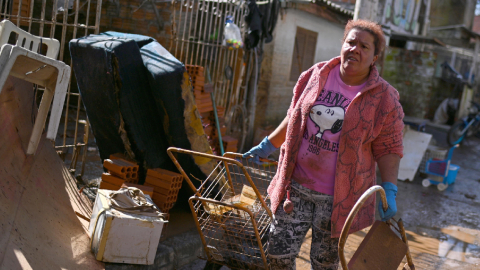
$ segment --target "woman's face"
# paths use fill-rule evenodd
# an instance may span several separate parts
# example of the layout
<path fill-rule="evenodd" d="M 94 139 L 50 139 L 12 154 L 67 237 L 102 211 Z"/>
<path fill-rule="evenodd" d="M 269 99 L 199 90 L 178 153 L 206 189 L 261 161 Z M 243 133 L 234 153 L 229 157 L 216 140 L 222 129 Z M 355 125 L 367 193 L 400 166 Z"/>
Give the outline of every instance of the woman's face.
<path fill-rule="evenodd" d="M 379 57 L 374 55 L 375 49 L 374 40 L 374 36 L 370 33 L 366 31 L 356 29 L 352 29 L 348 34 L 343 44 L 341 51 L 341 68 L 344 75 L 351 76 L 368 76 L 370 69 L 370 67 L 377 59 Z"/>

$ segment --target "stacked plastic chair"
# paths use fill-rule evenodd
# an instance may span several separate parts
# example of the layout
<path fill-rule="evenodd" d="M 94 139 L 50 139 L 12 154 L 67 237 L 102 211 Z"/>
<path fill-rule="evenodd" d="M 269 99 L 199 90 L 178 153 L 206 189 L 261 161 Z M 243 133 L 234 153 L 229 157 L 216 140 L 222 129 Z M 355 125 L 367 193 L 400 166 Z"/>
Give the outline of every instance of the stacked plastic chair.
<path fill-rule="evenodd" d="M 51 112 L 47 135 L 48 139 L 54 140 L 56 136 L 62 112 L 71 72 L 69 66 L 62 62 L 54 59 L 57 59 L 60 43 L 54 39 L 38 37 L 24 31 L 16 26 L 8 20 L 3 20 L 0 24 L 0 94 L 9 76 L 13 76 L 45 88 L 45 91 L 42 98 L 27 149 L 27 154 L 31 155 L 35 153 L 38 146 L 48 113 L 51 106 Z M 16 33 L 18 37 L 15 45 L 7 44 L 12 32 Z M 47 46 L 46 56 L 36 53 L 44 44 Z"/>

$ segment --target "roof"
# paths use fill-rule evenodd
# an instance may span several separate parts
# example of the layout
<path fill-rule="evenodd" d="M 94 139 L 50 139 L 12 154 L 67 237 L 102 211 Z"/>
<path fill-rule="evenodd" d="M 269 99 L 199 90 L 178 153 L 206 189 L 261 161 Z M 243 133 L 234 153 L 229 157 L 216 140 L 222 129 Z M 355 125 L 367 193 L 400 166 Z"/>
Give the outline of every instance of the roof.
<path fill-rule="evenodd" d="M 326 0 L 314 0 L 316 4 L 321 3 L 322 3 L 326 5 L 333 10 L 344 14 L 353 17 L 354 15 L 354 11 L 355 5 L 353 5 L 353 10 L 350 10 L 351 6 L 352 5 L 347 5 L 347 3 L 338 2 L 334 2 Z"/>
<path fill-rule="evenodd" d="M 472 31 L 463 24 L 459 25 L 453 25 L 437 27 L 431 27 L 427 30 L 431 31 L 435 31 L 450 30 L 459 30 L 457 29 L 467 32 L 470 36 L 472 38 L 480 38 L 480 34 Z"/>
<path fill-rule="evenodd" d="M 335 2 L 327 0 L 286 0 L 286 2 L 295 3 L 314 3 L 320 5 L 326 6 L 333 11 L 337 12 L 339 13 L 353 18 L 354 12 L 354 10 L 350 10 L 347 6 L 339 2 Z"/>
<path fill-rule="evenodd" d="M 445 47 L 446 45 L 438 39 L 436 38 L 418 35 L 409 34 L 405 33 L 393 32 L 393 30 L 390 36 L 392 39 L 410 41 L 418 42 L 422 43 L 426 43 L 443 46 Z"/>

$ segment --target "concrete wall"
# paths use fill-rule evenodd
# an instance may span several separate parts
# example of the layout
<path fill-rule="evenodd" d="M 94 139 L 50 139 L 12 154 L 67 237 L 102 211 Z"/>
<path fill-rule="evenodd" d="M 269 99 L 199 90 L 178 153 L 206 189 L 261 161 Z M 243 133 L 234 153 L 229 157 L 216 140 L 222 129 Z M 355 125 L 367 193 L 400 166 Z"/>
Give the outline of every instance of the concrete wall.
<path fill-rule="evenodd" d="M 473 23 L 473 19 L 475 11 L 476 0 L 466 0 L 462 1 L 454 0 L 432 0 L 431 4 L 430 19 L 431 22 L 430 27 L 437 27 L 453 25 L 464 25 L 468 28 L 471 29 Z"/>
<path fill-rule="evenodd" d="M 405 115 L 422 118 L 427 117 L 433 117 L 431 109 L 435 110 L 441 101 L 437 99 L 438 81 L 434 76 L 437 56 L 434 52 L 426 52 L 412 51 L 391 47 L 386 49 L 386 54 L 384 66 L 383 78 L 398 90 L 400 95 L 400 101 L 404 109 Z"/>
<path fill-rule="evenodd" d="M 256 124 L 257 128 L 262 127 L 278 125 L 285 116 L 292 99 L 293 89 L 296 81 L 290 81 L 290 72 L 296 32 L 297 27 L 301 27 L 318 33 L 317 46 L 314 57 L 314 63 L 328 60 L 339 55 L 341 47 L 341 40 L 343 36 L 343 25 L 336 24 L 302 11 L 292 9 L 288 9 L 283 17 L 279 17 L 274 34 L 274 40 L 270 43 L 265 45 L 265 49 L 261 72 L 259 89 L 257 97 L 257 101 Z"/>
<path fill-rule="evenodd" d="M 414 34 L 418 34 L 419 30 L 419 26 L 422 22 L 420 18 L 422 18 L 426 14 L 421 14 L 422 12 L 425 13 L 425 9 L 422 10 L 422 0 L 380 0 L 379 3 L 379 13 L 382 13 L 379 16 L 383 25 L 388 25 L 393 31 L 397 32 Z"/>

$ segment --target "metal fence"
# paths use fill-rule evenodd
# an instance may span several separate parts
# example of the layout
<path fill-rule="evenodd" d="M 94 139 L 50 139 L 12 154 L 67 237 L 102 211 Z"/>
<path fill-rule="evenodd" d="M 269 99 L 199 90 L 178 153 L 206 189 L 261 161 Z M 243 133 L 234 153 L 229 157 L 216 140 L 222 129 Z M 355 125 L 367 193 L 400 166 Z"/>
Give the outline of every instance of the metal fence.
<path fill-rule="evenodd" d="M 197 65 L 204 66 L 206 82 L 212 83 L 214 87 L 214 95 L 217 106 L 224 107 L 226 113 L 227 133 L 239 139 L 238 149 L 242 149 L 246 133 L 246 115 L 245 102 L 247 89 L 245 88 L 246 83 L 243 79 L 246 73 L 253 72 L 248 67 L 251 61 L 250 54 L 243 49 L 229 49 L 223 42 L 223 33 L 226 17 L 233 16 L 233 22 L 239 27 L 243 38 L 246 30 L 245 16 L 248 12 L 247 1 L 221 0 L 174 0 L 172 7 L 173 16 L 172 27 L 172 44 L 169 50 L 174 56 L 186 65 Z M 207 80 L 210 75 L 210 81 Z"/>
<path fill-rule="evenodd" d="M 60 48 L 58 60 L 62 61 L 71 66 L 71 61 L 68 49 L 68 42 L 72 39 L 90 34 L 99 34 L 102 0 L 88 0 L 84 1 L 78 0 L 0 0 L 0 15 L 1 19 L 8 19 L 23 29 L 34 35 L 45 37 L 54 38 L 60 41 Z M 70 81 L 69 85 L 63 113 L 63 120 L 55 144 L 57 151 L 64 160 L 68 157 L 69 168 L 70 172 L 82 176 L 84 172 L 87 149 L 87 145 L 89 137 L 89 125 L 80 96 L 76 88 L 76 83 L 72 84 Z M 77 167 L 77 163 L 80 159 L 82 163 L 81 169 L 79 173 Z M 41 95 L 43 91 L 37 91 L 37 95 Z M 73 73 L 71 77 L 74 81 Z"/>

